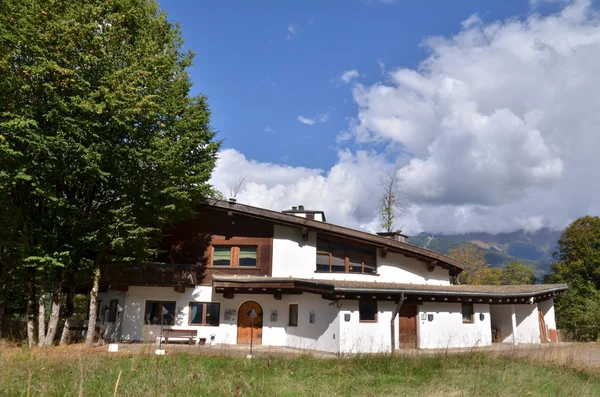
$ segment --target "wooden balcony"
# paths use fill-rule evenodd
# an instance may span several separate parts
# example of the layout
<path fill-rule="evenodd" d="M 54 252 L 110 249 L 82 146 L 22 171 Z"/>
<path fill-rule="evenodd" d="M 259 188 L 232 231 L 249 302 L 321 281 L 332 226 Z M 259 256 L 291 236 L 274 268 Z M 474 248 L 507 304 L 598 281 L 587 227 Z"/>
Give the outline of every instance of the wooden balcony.
<path fill-rule="evenodd" d="M 193 287 L 201 283 L 204 276 L 205 268 L 199 265 L 169 264 L 106 264 L 101 267 L 101 280 L 100 285 L 102 288 L 119 289 L 125 289 L 130 286 L 165 286 L 179 288 Z"/>

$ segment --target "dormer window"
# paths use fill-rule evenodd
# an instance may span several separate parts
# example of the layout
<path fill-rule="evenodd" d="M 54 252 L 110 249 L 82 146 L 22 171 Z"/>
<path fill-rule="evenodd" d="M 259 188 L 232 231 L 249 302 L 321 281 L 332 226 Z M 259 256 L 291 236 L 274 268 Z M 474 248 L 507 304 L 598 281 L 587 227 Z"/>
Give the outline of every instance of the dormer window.
<path fill-rule="evenodd" d="M 361 247 L 346 243 L 322 238 L 317 238 L 317 265 L 316 272 L 344 273 L 377 274 L 376 257 L 376 250 L 373 248 Z"/>

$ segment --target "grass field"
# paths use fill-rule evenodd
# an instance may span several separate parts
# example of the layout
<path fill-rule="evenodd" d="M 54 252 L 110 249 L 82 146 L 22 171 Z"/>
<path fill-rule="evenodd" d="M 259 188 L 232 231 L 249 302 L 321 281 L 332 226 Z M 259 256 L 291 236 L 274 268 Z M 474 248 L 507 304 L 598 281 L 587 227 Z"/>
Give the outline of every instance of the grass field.
<path fill-rule="evenodd" d="M 9 396 L 200 396 L 533 396 L 600 396 L 600 372 L 575 368 L 572 363 L 535 359 L 514 355 L 481 353 L 404 356 L 368 356 L 347 358 L 323 359 L 302 356 L 295 358 L 272 358 L 214 357 L 183 353 L 159 357 L 148 353 L 109 356 L 104 350 L 87 350 L 72 347 L 68 349 L 54 348 L 32 351 L 20 348 L 0 349 L 0 396 Z"/>

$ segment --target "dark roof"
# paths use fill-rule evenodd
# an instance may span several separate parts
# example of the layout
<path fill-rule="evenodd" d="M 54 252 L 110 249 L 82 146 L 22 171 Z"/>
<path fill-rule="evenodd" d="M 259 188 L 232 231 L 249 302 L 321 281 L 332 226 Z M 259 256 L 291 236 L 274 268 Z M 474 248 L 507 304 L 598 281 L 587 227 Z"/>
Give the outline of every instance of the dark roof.
<path fill-rule="evenodd" d="M 544 294 L 563 292 L 568 289 L 566 284 L 547 284 L 513 285 L 496 286 L 490 285 L 439 285 L 413 284 L 367 281 L 330 280 L 314 279 L 265 277 L 241 276 L 229 276 L 213 275 L 213 285 L 218 286 L 236 284 L 240 285 L 261 284 L 271 284 L 294 283 L 300 287 L 305 286 L 320 287 L 331 292 L 337 292 L 341 293 L 348 292 L 358 293 L 362 292 L 371 293 L 393 293 L 422 294 L 434 296 L 463 296 L 516 298 L 533 297 Z"/>
<path fill-rule="evenodd" d="M 280 224 L 305 228 L 349 239 L 387 249 L 391 252 L 396 252 L 430 262 L 437 262 L 438 265 L 448 268 L 452 274 L 456 274 L 467 268 L 463 263 L 444 255 L 419 247 L 403 242 L 397 241 L 384 237 L 328 223 L 300 217 L 290 214 L 255 207 L 223 200 L 209 199 L 204 204 L 213 208 L 257 218 L 264 219 Z"/>

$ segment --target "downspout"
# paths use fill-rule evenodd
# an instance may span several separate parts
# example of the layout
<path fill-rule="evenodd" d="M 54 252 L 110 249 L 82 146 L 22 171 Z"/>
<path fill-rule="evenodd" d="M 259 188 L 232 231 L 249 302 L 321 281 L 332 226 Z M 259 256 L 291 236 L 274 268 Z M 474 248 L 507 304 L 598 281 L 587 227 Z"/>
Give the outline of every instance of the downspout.
<path fill-rule="evenodd" d="M 405 299 L 404 294 L 404 292 L 401 292 L 401 296 L 399 301 L 393 313 L 392 318 L 390 322 L 391 330 L 391 354 L 393 355 L 395 351 L 395 319 L 399 313 L 400 310 Z"/>

